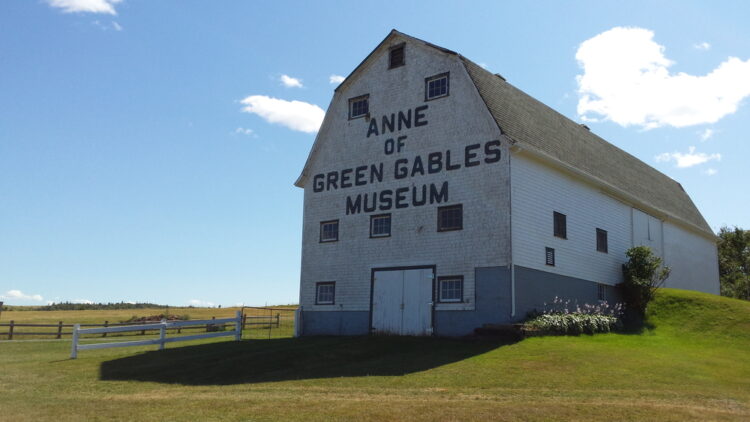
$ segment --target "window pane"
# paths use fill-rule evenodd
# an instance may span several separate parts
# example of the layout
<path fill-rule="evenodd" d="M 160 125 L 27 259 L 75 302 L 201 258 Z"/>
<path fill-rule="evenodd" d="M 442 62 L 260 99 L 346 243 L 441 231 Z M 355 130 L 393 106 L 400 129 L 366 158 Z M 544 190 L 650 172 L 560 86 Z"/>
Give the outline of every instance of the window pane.
<path fill-rule="evenodd" d="M 458 206 L 443 207 L 438 209 L 438 230 L 455 230 L 462 229 L 462 206 L 458 205 Z"/>
<path fill-rule="evenodd" d="M 427 80 L 427 99 L 430 99 L 442 96 L 447 95 L 448 76 L 442 76 Z"/>
<path fill-rule="evenodd" d="M 566 238 L 566 215 L 562 214 L 558 212 L 553 212 L 553 220 L 554 226 L 553 231 L 554 236 L 564 238 Z"/>
<path fill-rule="evenodd" d="M 391 216 L 389 215 L 371 216 L 371 236 L 389 236 L 391 232 Z"/>
<path fill-rule="evenodd" d="M 608 252 L 608 248 L 607 231 L 600 229 L 596 229 L 597 239 L 597 251 L 604 252 Z"/>
<path fill-rule="evenodd" d="M 462 301 L 462 289 L 463 279 L 445 279 L 440 281 L 440 290 L 439 295 L 440 301 L 445 302 L 458 302 Z"/>
<path fill-rule="evenodd" d="M 317 293 L 316 302 L 319 304 L 330 304 L 334 302 L 335 290 L 335 285 L 332 283 L 321 283 L 317 285 Z"/>
<path fill-rule="evenodd" d="M 321 223 L 321 241 L 330 241 L 338 239 L 338 220 L 333 222 L 327 222 Z"/>
<path fill-rule="evenodd" d="M 350 117 L 352 118 L 362 116 L 367 114 L 369 110 L 369 99 L 365 97 L 365 98 L 356 99 L 350 100 Z"/>

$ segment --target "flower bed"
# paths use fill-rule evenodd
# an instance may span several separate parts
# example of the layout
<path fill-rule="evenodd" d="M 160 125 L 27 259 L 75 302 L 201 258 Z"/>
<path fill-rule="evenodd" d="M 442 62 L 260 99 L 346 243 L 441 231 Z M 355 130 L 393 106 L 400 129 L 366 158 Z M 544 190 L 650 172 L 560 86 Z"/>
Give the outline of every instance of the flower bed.
<path fill-rule="evenodd" d="M 581 307 L 577 305 L 574 310 L 569 309 L 570 302 L 555 297 L 551 305 L 545 304 L 545 308 L 542 312 L 531 316 L 524 324 L 524 336 L 555 335 L 571 335 L 605 333 L 618 329 L 621 325 L 622 305 L 618 303 L 611 307 L 606 301 L 602 301 L 595 305 L 585 304 Z"/>

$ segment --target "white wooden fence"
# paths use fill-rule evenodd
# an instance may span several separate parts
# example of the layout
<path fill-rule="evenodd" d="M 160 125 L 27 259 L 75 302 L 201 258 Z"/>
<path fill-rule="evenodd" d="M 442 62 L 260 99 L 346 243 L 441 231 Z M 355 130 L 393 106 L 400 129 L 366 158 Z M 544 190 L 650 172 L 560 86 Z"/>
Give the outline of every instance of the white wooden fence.
<path fill-rule="evenodd" d="M 159 350 L 163 350 L 166 343 L 227 336 L 234 336 L 236 341 L 241 340 L 242 330 L 242 313 L 237 310 L 235 318 L 202 320 L 172 321 L 163 320 L 159 323 L 85 329 L 81 329 L 79 324 L 74 325 L 72 337 L 71 359 L 76 359 L 79 350 L 85 350 L 150 345 L 159 345 Z M 159 338 L 145 340 L 87 344 L 79 344 L 82 335 L 91 334 L 116 333 L 132 331 L 153 330 L 159 330 Z M 213 332 L 208 333 L 167 338 L 167 330 L 195 326 L 215 326 L 221 324 L 234 324 L 234 330 Z"/>

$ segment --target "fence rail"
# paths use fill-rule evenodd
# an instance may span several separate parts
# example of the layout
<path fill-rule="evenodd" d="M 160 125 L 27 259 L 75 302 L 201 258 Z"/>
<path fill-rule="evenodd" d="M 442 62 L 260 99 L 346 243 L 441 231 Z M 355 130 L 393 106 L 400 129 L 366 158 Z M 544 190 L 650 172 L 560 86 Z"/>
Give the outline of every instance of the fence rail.
<path fill-rule="evenodd" d="M 106 331 L 88 331 L 87 334 L 100 334 L 106 338 L 108 333 L 125 333 L 133 331 L 140 332 L 132 335 L 146 335 L 147 331 L 159 330 L 160 322 L 145 323 L 141 322 L 134 322 L 112 323 L 106 321 L 102 324 L 91 323 L 81 324 L 66 324 L 60 321 L 56 324 L 17 323 L 12 319 L 9 323 L 0 323 L 0 327 L 8 327 L 8 331 L 0 333 L 0 337 L 7 336 L 7 340 L 13 340 L 14 336 L 53 336 L 57 339 L 73 335 L 73 330 L 64 331 L 65 328 L 84 327 L 129 327 L 138 326 L 142 328 L 130 330 Z M 249 327 L 258 326 L 281 328 L 281 314 L 277 311 L 276 315 L 264 315 L 260 316 L 243 314 L 241 325 L 243 330 Z M 210 329 L 221 321 L 214 317 L 208 320 L 167 321 L 172 324 L 169 329 L 176 329 L 179 334 L 183 330 Z M 18 332 L 18 327 L 27 328 L 57 328 L 55 332 L 39 331 Z"/>
<path fill-rule="evenodd" d="M 125 347 L 151 345 L 158 345 L 160 350 L 164 349 L 167 343 L 227 336 L 234 336 L 236 341 L 240 341 L 245 320 L 241 311 L 237 311 L 234 318 L 180 321 L 171 321 L 163 320 L 159 323 L 122 326 L 116 326 L 97 328 L 80 328 L 83 324 L 75 324 L 72 333 L 71 359 L 76 359 L 78 351 L 120 347 Z M 159 338 L 154 339 L 131 341 L 125 341 L 110 343 L 80 344 L 81 335 L 88 334 L 97 334 L 118 333 L 132 331 L 145 331 L 147 330 L 159 330 Z M 186 328 L 192 326 L 215 326 L 220 324 L 231 324 L 235 326 L 234 330 L 225 332 L 210 332 L 203 334 L 198 334 L 167 338 L 167 329 Z"/>

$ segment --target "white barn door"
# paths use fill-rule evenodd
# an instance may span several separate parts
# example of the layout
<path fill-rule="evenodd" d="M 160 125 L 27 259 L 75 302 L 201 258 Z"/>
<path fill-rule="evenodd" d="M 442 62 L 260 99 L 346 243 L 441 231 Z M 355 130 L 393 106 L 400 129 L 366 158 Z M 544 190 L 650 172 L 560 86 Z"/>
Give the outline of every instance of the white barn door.
<path fill-rule="evenodd" d="M 373 282 L 372 326 L 374 333 L 402 335 L 430 335 L 432 326 L 432 299 L 433 269 L 405 269 L 403 270 L 389 270 L 375 271 Z"/>

